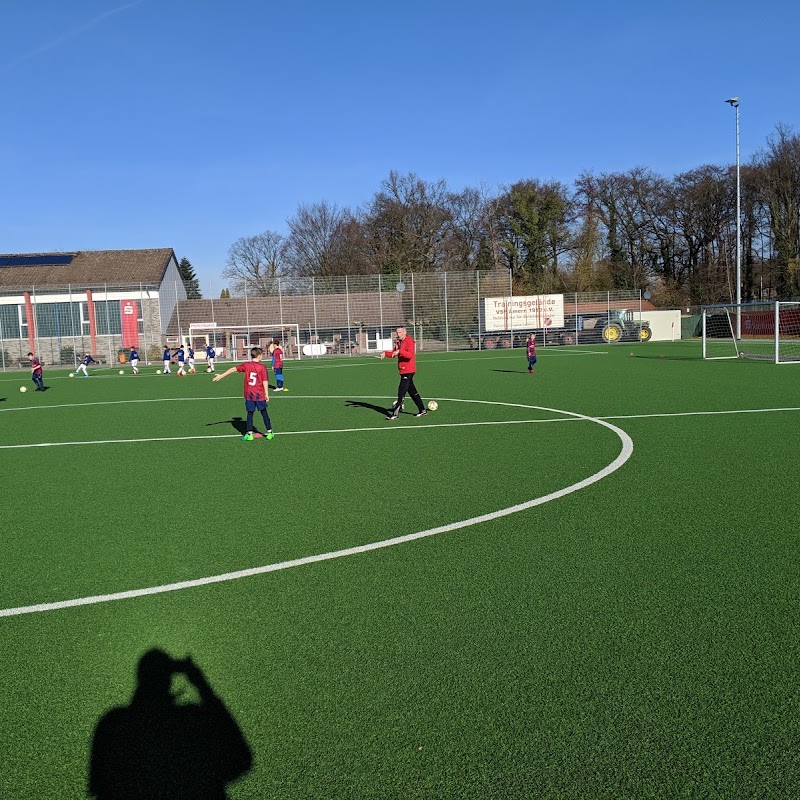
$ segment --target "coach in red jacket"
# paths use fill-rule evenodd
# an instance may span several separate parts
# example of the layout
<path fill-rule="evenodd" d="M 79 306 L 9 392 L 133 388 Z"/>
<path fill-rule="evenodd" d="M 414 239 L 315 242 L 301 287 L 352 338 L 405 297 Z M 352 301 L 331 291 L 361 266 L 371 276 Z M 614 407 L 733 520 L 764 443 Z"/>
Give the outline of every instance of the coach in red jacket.
<path fill-rule="evenodd" d="M 398 397 L 386 420 L 397 420 L 402 409 L 404 399 L 407 393 L 417 406 L 419 412 L 413 415 L 420 418 L 428 413 L 420 396 L 414 384 L 415 364 L 415 341 L 408 335 L 405 327 L 397 327 L 396 332 L 396 342 L 393 350 L 382 352 L 381 359 L 387 357 L 392 358 L 397 357 L 400 376 L 400 381 L 398 389 Z"/>

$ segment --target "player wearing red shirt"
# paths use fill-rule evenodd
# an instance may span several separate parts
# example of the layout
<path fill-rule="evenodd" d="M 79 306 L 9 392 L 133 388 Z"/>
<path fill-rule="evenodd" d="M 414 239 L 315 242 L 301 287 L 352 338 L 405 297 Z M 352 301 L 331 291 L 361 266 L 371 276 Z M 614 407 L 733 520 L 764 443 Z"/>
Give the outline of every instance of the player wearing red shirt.
<path fill-rule="evenodd" d="M 213 379 L 214 383 L 235 372 L 243 373 L 243 392 L 247 415 L 247 423 L 246 432 L 242 439 L 244 441 L 254 441 L 253 421 L 255 410 L 260 411 L 266 430 L 266 438 L 270 440 L 274 438 L 267 409 L 269 399 L 268 388 L 268 379 L 266 367 L 261 363 L 263 352 L 261 348 L 253 347 L 250 352 L 251 360 L 230 368 L 226 372 L 216 375 Z"/>
<path fill-rule="evenodd" d="M 45 388 L 43 384 L 43 368 L 40 359 L 31 352 L 27 353 L 31 364 L 31 377 L 36 386 L 35 391 L 45 391 Z"/>
<path fill-rule="evenodd" d="M 276 383 L 276 387 L 275 391 L 286 391 L 283 382 L 283 352 L 279 342 L 277 340 L 272 347 L 272 367 L 275 375 Z"/>
<path fill-rule="evenodd" d="M 534 366 L 537 360 L 536 353 L 535 333 L 531 333 L 527 341 L 526 350 L 528 362 L 528 370 L 529 374 L 534 374 Z"/>
<path fill-rule="evenodd" d="M 384 351 L 381 355 L 381 359 L 386 357 L 391 358 L 397 357 L 400 376 L 397 401 L 392 407 L 386 420 L 397 420 L 402 409 L 404 399 L 407 393 L 417 406 L 419 412 L 413 415 L 420 418 L 428 413 L 414 383 L 414 377 L 416 369 L 415 360 L 415 341 L 408 335 L 405 327 L 397 327 L 396 332 L 397 340 L 393 351 Z"/>

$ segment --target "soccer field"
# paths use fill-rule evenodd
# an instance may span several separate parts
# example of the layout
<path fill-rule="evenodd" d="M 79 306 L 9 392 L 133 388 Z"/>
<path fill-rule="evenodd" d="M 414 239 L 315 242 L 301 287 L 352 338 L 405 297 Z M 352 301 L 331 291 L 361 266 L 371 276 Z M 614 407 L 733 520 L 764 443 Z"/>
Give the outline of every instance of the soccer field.
<path fill-rule="evenodd" d="M 230 798 L 792 798 L 800 796 L 800 595 L 797 476 L 800 472 L 800 370 L 759 361 L 700 361 L 698 343 L 651 344 L 543 349 L 532 377 L 523 350 L 418 354 L 416 385 L 440 409 L 415 420 L 411 400 L 396 423 L 384 419 L 397 387 L 396 363 L 368 358 L 287 362 L 286 393 L 270 396 L 274 441 L 241 442 L 244 408 L 238 374 L 214 384 L 205 373 L 179 378 L 144 367 L 139 377 L 97 368 L 88 379 L 46 369 L 46 393 L 34 392 L 28 373 L 0 374 L 0 448 L 4 484 L 0 639 L 5 657 L 0 677 L 0 798 L 85 798 L 93 735 L 104 713 L 131 702 L 139 659 L 154 647 L 193 660 L 242 732 L 253 763 L 227 790 Z M 186 675 L 174 676 L 179 703 L 200 702 Z M 163 783 L 182 781 L 181 764 L 171 761 Z"/>

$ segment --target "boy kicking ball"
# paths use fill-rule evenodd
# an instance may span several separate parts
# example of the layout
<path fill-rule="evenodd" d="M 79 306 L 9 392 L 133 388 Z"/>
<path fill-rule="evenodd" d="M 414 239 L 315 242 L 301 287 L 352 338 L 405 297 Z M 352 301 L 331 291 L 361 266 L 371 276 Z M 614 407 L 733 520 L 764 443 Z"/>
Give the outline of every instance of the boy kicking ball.
<path fill-rule="evenodd" d="M 230 368 L 225 372 L 214 376 L 213 382 L 219 381 L 234 372 L 239 372 L 244 374 L 243 390 L 247 415 L 246 432 L 241 441 L 254 441 L 253 420 L 256 409 L 260 412 L 266 429 L 266 439 L 271 440 L 275 438 L 271 428 L 271 422 L 267 410 L 267 405 L 269 401 L 268 386 L 268 379 L 266 367 L 261 363 L 263 352 L 261 348 L 253 347 L 250 352 L 251 360 Z"/>

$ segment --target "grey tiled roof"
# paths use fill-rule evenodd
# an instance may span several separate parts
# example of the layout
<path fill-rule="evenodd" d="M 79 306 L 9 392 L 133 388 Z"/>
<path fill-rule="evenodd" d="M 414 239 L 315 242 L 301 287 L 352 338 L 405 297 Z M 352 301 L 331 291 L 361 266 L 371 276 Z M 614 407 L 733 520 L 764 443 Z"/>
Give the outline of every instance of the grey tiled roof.
<path fill-rule="evenodd" d="M 77 251 L 68 251 L 75 256 L 70 264 L 0 267 L 0 289 L 39 287 L 43 289 L 64 287 L 68 285 L 90 287 L 109 285 L 142 284 L 159 285 L 174 251 L 170 247 L 156 249 Z M 59 254 L 0 254 L 0 258 L 11 256 L 32 255 L 63 255 Z"/>

